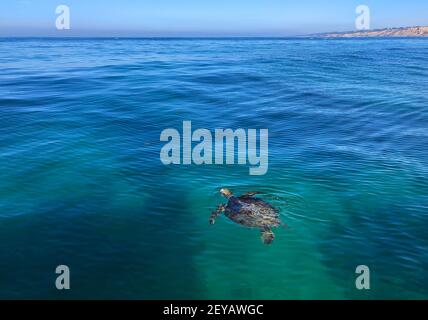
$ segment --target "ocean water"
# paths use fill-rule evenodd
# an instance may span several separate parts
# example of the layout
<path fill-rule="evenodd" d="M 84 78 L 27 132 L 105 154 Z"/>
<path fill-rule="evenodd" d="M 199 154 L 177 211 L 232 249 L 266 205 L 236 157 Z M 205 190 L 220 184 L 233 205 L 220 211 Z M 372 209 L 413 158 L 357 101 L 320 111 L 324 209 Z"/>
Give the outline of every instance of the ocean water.
<path fill-rule="evenodd" d="M 413 39 L 376 40 L 234 39 L 1 39 L 0 49 L 0 298 L 75 299 L 79 298 L 152 299 L 428 299 L 428 41 Z M 167 128 L 181 129 L 183 120 L 191 120 L 194 128 L 269 128 L 269 172 L 263 176 L 249 176 L 247 166 L 230 165 L 184 166 L 164 166 L 159 159 L 161 131 Z M 280 209 L 282 221 L 289 227 L 277 229 L 275 242 L 269 246 L 262 245 L 258 231 L 236 225 L 223 216 L 211 227 L 208 222 L 210 211 L 225 200 L 217 192 L 222 187 L 228 187 L 237 194 L 249 191 L 263 191 L 262 197 Z M 71 291 L 60 291 L 55 288 L 55 267 L 62 264 L 70 266 Z M 366 264 L 370 269 L 371 290 L 360 291 L 355 288 L 355 267 Z"/>

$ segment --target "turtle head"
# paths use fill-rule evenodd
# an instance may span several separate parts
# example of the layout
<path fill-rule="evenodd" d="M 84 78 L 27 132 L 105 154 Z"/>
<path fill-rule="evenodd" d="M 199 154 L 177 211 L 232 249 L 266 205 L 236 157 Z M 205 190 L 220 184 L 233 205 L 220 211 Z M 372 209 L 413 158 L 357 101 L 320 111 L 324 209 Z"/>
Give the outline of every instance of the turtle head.
<path fill-rule="evenodd" d="M 223 188 L 219 190 L 221 191 L 220 192 L 224 197 L 229 198 L 232 196 L 232 193 L 229 189 Z"/>

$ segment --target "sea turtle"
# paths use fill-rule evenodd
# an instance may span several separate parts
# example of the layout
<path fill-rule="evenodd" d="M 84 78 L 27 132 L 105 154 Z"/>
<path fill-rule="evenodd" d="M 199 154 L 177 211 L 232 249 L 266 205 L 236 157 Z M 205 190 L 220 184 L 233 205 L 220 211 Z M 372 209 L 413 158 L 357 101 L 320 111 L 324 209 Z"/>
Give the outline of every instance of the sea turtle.
<path fill-rule="evenodd" d="M 216 210 L 212 212 L 209 223 L 214 224 L 217 217 L 223 213 L 233 221 L 244 226 L 254 228 L 259 228 L 261 231 L 261 237 L 264 244 L 271 244 L 275 237 L 274 233 L 272 231 L 272 227 L 277 227 L 283 225 L 279 217 L 279 211 L 271 205 L 261 199 L 254 197 L 256 195 L 261 193 L 259 192 L 248 192 L 238 197 L 233 195 L 231 191 L 227 189 L 221 189 L 220 193 L 229 200 L 226 205 L 219 205 Z"/>

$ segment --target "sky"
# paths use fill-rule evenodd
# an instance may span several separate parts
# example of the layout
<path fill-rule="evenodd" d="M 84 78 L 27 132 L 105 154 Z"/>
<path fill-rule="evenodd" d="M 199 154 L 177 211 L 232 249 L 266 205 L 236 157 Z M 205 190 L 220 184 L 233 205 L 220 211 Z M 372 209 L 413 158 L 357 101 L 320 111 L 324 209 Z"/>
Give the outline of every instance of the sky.
<path fill-rule="evenodd" d="M 428 25 L 428 0 L 255 0 L 0 0 L 0 36 L 137 36 L 280 36 L 290 36 L 326 32 L 355 30 L 356 9 L 357 5 L 366 5 L 370 8 L 372 29 L 390 27 Z M 70 9 L 70 30 L 56 30 L 55 23 L 57 16 L 55 10 L 58 5 L 67 5 Z"/>

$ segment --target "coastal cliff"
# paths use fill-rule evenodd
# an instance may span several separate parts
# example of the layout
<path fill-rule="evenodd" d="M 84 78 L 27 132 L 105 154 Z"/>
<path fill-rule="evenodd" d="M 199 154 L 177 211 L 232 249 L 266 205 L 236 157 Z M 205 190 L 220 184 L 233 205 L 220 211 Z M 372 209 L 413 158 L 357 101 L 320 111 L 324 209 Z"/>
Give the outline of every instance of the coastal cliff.
<path fill-rule="evenodd" d="M 428 37 L 428 26 L 417 26 L 413 27 L 391 28 L 372 30 L 368 30 L 347 32 L 327 33 L 314 35 L 316 36 L 326 38 L 343 38 L 366 37 Z"/>

